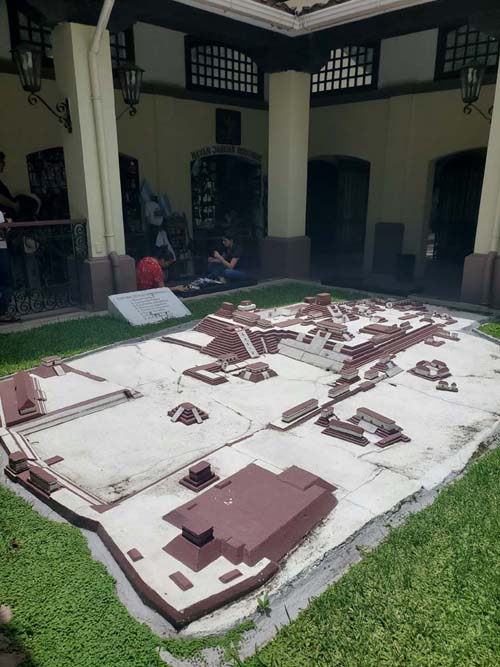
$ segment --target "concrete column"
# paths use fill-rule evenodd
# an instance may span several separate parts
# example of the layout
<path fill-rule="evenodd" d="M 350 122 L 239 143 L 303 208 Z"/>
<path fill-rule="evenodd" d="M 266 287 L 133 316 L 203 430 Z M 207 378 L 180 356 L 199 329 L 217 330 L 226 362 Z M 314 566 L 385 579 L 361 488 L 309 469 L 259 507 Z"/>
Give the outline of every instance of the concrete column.
<path fill-rule="evenodd" d="M 499 256 L 500 228 L 500 69 L 498 70 L 493 113 L 488 145 L 487 155 L 475 243 L 474 254 L 468 256 L 465 260 L 462 287 L 462 299 L 467 302 L 478 303 L 500 307 L 500 260 Z"/>
<path fill-rule="evenodd" d="M 264 275 L 269 275 L 289 277 L 305 277 L 309 275 L 310 261 L 310 241 L 305 235 L 307 187 L 310 91 L 310 74 L 294 71 L 288 71 L 271 74 L 270 79 L 269 102 L 269 179 L 268 208 L 268 236 L 262 243 L 262 262 Z"/>
<path fill-rule="evenodd" d="M 88 221 L 89 241 L 89 257 L 81 273 L 84 300 L 87 305 L 95 309 L 106 308 L 108 295 L 114 292 L 121 292 L 135 289 L 135 270 L 133 260 L 125 255 L 125 249 L 114 94 L 112 68 L 109 40 L 109 32 L 105 32 L 98 60 L 107 156 L 105 167 L 108 177 L 112 216 L 112 228 L 110 234 L 106 235 L 104 204 L 90 81 L 88 54 L 95 28 L 73 23 L 64 23 L 57 26 L 53 33 L 53 51 L 57 84 L 62 97 L 68 97 L 73 128 L 72 134 L 64 132 L 63 143 L 70 212 L 72 218 L 84 218 Z M 114 272 L 108 254 L 113 251 L 117 253 Z"/>

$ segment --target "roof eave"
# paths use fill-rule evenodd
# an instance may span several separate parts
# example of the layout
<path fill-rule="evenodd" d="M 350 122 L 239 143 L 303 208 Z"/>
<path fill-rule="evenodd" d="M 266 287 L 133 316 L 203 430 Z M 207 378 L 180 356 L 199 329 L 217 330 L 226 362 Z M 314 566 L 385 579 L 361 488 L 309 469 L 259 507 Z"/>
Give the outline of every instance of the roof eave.
<path fill-rule="evenodd" d="M 184 4 L 223 15 L 229 18 L 248 23 L 255 26 L 294 36 L 299 36 L 386 13 L 424 4 L 429 4 L 438 0 L 350 0 L 342 2 L 336 2 L 325 7 L 299 13 L 291 13 L 255 0 L 176 0 Z"/>

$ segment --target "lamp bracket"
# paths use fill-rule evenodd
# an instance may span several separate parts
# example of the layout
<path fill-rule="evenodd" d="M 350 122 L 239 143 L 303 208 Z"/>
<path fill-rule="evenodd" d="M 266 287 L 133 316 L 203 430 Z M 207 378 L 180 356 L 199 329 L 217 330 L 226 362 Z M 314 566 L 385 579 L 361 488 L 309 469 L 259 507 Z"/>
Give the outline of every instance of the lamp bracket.
<path fill-rule="evenodd" d="M 128 111 L 129 116 L 134 117 L 137 113 L 137 109 L 134 105 L 130 105 L 124 108 L 121 113 L 117 116 L 116 121 L 120 120 Z"/>
<path fill-rule="evenodd" d="M 472 103 L 468 103 L 464 105 L 463 111 L 466 115 L 470 115 L 473 109 L 479 113 L 484 119 L 491 123 L 492 119 L 493 110 L 493 106 L 491 106 L 487 113 L 483 112 L 479 107 Z"/>
<path fill-rule="evenodd" d="M 30 105 L 36 105 L 39 101 L 48 109 L 51 114 L 57 118 L 59 123 L 70 133 L 72 132 L 72 123 L 69 108 L 69 103 L 67 97 L 64 101 L 57 103 L 54 110 L 38 93 L 30 93 L 28 97 L 28 101 Z"/>

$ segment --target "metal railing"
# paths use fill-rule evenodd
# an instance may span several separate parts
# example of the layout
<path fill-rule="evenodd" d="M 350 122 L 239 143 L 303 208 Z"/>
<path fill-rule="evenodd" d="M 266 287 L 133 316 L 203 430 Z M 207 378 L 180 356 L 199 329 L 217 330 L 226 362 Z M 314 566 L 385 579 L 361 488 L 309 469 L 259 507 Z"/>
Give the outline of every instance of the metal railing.
<path fill-rule="evenodd" d="M 86 220 L 53 220 L 49 221 L 19 222 L 2 224 L 1 229 L 6 233 L 10 276 L 8 313 L 20 316 L 82 305 L 81 270 L 84 260 L 88 258 L 87 224 Z"/>

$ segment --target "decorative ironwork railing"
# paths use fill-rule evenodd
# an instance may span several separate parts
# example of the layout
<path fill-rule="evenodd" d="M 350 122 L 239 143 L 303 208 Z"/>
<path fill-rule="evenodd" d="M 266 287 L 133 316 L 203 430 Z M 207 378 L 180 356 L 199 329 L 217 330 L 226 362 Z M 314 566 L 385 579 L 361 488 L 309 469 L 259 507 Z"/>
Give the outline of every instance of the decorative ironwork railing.
<path fill-rule="evenodd" d="M 9 313 L 21 316 L 29 314 L 82 305 L 81 280 L 81 267 L 88 255 L 87 224 L 86 220 L 55 220 L 51 221 L 19 222 L 6 224 L 1 226 L 6 233 L 11 282 L 9 287 L 10 297 Z"/>

